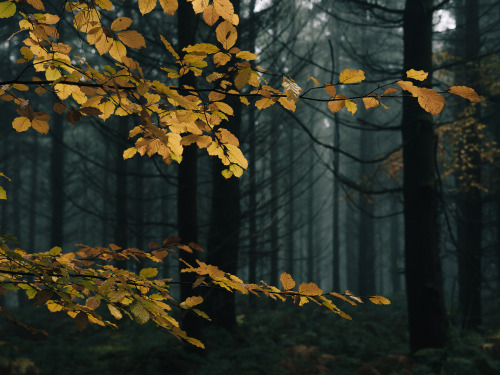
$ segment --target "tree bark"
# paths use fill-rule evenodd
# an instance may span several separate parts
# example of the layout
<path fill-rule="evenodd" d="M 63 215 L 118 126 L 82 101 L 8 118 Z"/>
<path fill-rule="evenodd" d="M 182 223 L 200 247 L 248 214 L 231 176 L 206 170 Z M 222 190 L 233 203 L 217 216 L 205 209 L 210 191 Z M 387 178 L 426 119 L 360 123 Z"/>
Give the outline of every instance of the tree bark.
<path fill-rule="evenodd" d="M 404 97 L 403 102 L 402 135 L 403 141 L 404 183 L 405 251 L 405 266 L 410 342 L 412 352 L 425 348 L 443 348 L 447 341 L 448 324 L 444 302 L 439 251 L 439 238 L 436 175 L 436 140 L 431 115 L 420 108 L 414 97 Z M 424 84 L 430 87 L 432 72 L 432 0 L 406 0 L 403 25 L 404 31 L 404 70 L 414 69 L 429 72 L 429 77 Z"/>

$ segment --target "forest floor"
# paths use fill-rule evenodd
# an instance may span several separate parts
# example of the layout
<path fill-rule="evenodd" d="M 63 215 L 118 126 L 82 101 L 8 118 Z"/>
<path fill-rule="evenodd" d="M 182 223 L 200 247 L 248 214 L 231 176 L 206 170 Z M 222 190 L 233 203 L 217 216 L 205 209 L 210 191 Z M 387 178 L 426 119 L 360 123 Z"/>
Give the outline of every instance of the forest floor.
<path fill-rule="evenodd" d="M 115 375 L 178 375 L 285 375 L 342 374 L 369 375 L 449 375 L 500 374 L 500 315 L 497 310 L 498 301 L 490 301 L 485 308 L 485 324 L 478 332 L 465 334 L 452 326 L 451 346 L 441 350 L 424 350 L 411 357 L 408 348 L 407 321 L 402 297 L 393 297 L 393 305 L 383 306 L 368 304 L 355 307 L 338 305 L 353 317 L 352 321 L 345 320 L 316 306 L 297 308 L 279 303 L 271 307 L 268 301 L 252 301 L 252 310 L 243 306 L 249 302 L 242 300 L 237 328 L 233 334 L 214 327 L 206 327 L 203 340 L 208 349 L 202 351 L 183 345 L 165 331 L 150 324 L 140 326 L 131 322 L 122 322 L 118 330 L 92 326 L 81 333 L 77 331 L 72 321 L 61 313 L 49 313 L 46 309 L 30 307 L 16 313 L 18 320 L 48 331 L 49 335 L 34 334 L 6 321 L 0 321 L 0 375 L 62 374 Z"/>

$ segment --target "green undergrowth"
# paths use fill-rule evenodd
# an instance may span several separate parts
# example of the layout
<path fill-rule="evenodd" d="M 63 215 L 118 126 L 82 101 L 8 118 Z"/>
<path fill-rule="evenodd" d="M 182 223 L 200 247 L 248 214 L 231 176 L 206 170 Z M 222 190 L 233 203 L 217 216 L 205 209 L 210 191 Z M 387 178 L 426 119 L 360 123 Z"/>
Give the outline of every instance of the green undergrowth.
<path fill-rule="evenodd" d="M 452 328 L 452 343 L 448 348 L 440 350 L 430 349 L 421 351 L 411 358 L 408 353 L 407 321 L 402 298 L 395 297 L 391 306 L 378 306 L 370 304 L 355 307 L 338 305 L 353 317 L 352 321 L 345 320 L 312 305 L 296 308 L 292 305 L 280 303 L 270 306 L 269 301 L 259 300 L 252 301 L 251 308 L 242 307 L 249 302 L 241 299 L 237 328 L 233 334 L 213 326 L 206 327 L 202 338 L 208 349 L 200 351 L 180 343 L 166 332 L 149 324 L 141 326 L 131 322 L 122 322 L 118 331 L 92 326 L 81 333 L 76 330 L 72 321 L 60 313 L 50 313 L 41 308 L 27 308 L 16 313 L 18 320 L 48 331 L 48 336 L 33 334 L 23 328 L 4 321 L 0 321 L 0 375 L 84 374 L 143 375 L 169 374 L 204 375 L 286 375 L 335 374 L 406 375 L 477 374 L 500 375 L 500 327 L 483 328 L 481 332 L 466 335 Z"/>

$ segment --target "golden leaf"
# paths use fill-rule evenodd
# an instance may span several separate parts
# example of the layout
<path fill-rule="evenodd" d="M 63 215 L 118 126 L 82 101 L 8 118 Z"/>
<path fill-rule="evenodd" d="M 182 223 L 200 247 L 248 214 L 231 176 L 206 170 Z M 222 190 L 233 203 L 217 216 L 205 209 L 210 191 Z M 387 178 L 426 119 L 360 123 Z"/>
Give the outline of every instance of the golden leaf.
<path fill-rule="evenodd" d="M 396 93 L 399 91 L 395 88 L 388 88 L 384 91 L 383 95 L 387 95 Z"/>
<path fill-rule="evenodd" d="M 223 169 L 221 173 L 222 175 L 225 179 L 229 179 L 231 176 L 232 178 L 233 172 L 229 169 Z"/>
<path fill-rule="evenodd" d="M 193 297 L 188 297 L 185 301 L 180 304 L 180 307 L 185 309 L 189 309 L 193 307 L 202 303 L 203 302 L 203 298 L 200 296 L 191 296 Z"/>
<path fill-rule="evenodd" d="M 114 20 L 111 25 L 111 30 L 115 31 L 119 31 L 127 29 L 132 23 L 133 21 L 131 18 L 127 17 L 119 17 Z"/>
<path fill-rule="evenodd" d="M 140 0 L 138 1 L 139 9 L 142 15 L 146 14 L 152 11 L 156 6 L 157 0 Z"/>
<path fill-rule="evenodd" d="M 236 56 L 237 58 L 249 60 L 253 60 L 257 59 L 258 56 L 255 54 L 248 51 L 241 51 L 236 54 Z"/>
<path fill-rule="evenodd" d="M 123 152 L 123 159 L 127 159 L 131 158 L 137 153 L 137 149 L 135 147 L 131 147 L 127 149 Z"/>
<path fill-rule="evenodd" d="M 373 297 L 369 297 L 369 299 L 372 303 L 382 305 L 386 305 L 391 304 L 390 300 L 382 296 L 371 296 Z"/>
<path fill-rule="evenodd" d="M 229 115 L 233 115 L 233 108 L 227 104 L 223 102 L 215 102 L 214 105 L 216 105 L 219 110 Z"/>
<path fill-rule="evenodd" d="M 311 76 L 307 77 L 312 80 L 317 86 L 321 86 L 320 85 L 318 81 L 315 77 Z"/>
<path fill-rule="evenodd" d="M 170 15 L 174 15 L 178 8 L 178 1 L 176 0 L 159 0 L 160 4 L 160 5 L 166 14 Z"/>
<path fill-rule="evenodd" d="M 408 81 L 400 81 L 396 82 L 402 89 L 407 91 L 411 93 L 414 97 L 418 97 L 420 94 L 420 88 L 414 85 L 412 82 Z"/>
<path fill-rule="evenodd" d="M 146 47 L 145 39 L 144 39 L 143 35 L 138 32 L 134 30 L 127 30 L 121 32 L 117 34 L 117 37 L 127 46 L 132 48 L 139 49 L 145 47 Z"/>
<path fill-rule="evenodd" d="M 158 272 L 158 269 L 156 268 L 144 268 L 139 272 L 139 276 L 147 278 L 151 278 L 157 276 Z"/>
<path fill-rule="evenodd" d="M 346 100 L 345 101 L 345 106 L 348 111 L 351 112 L 352 116 L 357 110 L 357 104 L 353 101 L 348 99 Z"/>
<path fill-rule="evenodd" d="M 228 21 L 223 21 L 217 26 L 216 31 L 216 35 L 217 39 L 222 45 L 224 49 L 228 50 L 233 47 L 236 42 L 237 38 L 237 32 L 235 27 Z"/>
<path fill-rule="evenodd" d="M 365 97 L 362 99 L 366 109 L 372 108 L 377 106 L 379 105 L 379 101 L 373 97 L 371 96 L 367 96 L 369 97 Z"/>
<path fill-rule="evenodd" d="M 428 73 L 422 70 L 417 71 L 413 69 L 411 69 L 406 72 L 406 74 L 407 78 L 414 79 L 419 81 L 423 81 L 427 78 L 428 74 Z"/>
<path fill-rule="evenodd" d="M 460 96 L 467 99 L 472 102 L 477 102 L 481 101 L 481 99 L 474 89 L 464 86 L 453 86 L 448 89 L 449 93 Z"/>
<path fill-rule="evenodd" d="M 336 113 L 345 107 L 345 100 L 332 100 L 328 102 L 328 107 L 332 113 Z"/>
<path fill-rule="evenodd" d="M 304 283 L 300 284 L 299 288 L 299 292 L 301 295 L 312 296 L 318 296 L 322 295 L 323 292 L 316 284 L 311 282 L 312 283 Z"/>
<path fill-rule="evenodd" d="M 437 93 L 434 89 L 426 88 L 420 88 L 420 94 L 418 97 L 418 102 L 423 109 L 432 114 L 436 115 L 440 113 L 444 107 L 445 99 L 441 94 Z"/>
<path fill-rule="evenodd" d="M 160 35 L 160 37 L 165 47 L 176 59 L 180 59 L 180 57 L 177 53 L 173 48 L 169 42 L 162 36 L 164 35 Z"/>
<path fill-rule="evenodd" d="M 215 24 L 219 18 L 219 15 L 215 10 L 214 6 L 211 3 L 203 12 L 203 17 L 207 25 L 211 26 Z"/>
<path fill-rule="evenodd" d="M 32 122 L 31 125 L 33 129 L 42 134 L 47 134 L 49 130 L 49 126 L 47 122 L 38 118 L 39 117 L 35 117 Z"/>
<path fill-rule="evenodd" d="M 109 11 L 113 10 L 113 5 L 110 0 L 95 0 L 96 5 L 97 5 L 101 8 L 105 10 L 109 10 Z"/>
<path fill-rule="evenodd" d="M 8 1 L 3 1 L 5 2 L 0 2 L 0 18 L 7 18 L 11 17 L 15 14 L 16 10 L 16 6 L 14 2 Z"/>
<path fill-rule="evenodd" d="M 234 9 L 233 5 L 230 0 L 214 0 L 213 3 L 214 8 L 217 13 L 224 19 L 233 24 L 236 20 L 233 19 L 234 11 Z"/>
<path fill-rule="evenodd" d="M 243 173 L 243 169 L 239 166 L 235 164 L 231 164 L 229 167 L 229 170 L 233 173 L 235 177 L 241 177 Z"/>
<path fill-rule="evenodd" d="M 263 98 L 256 101 L 255 106 L 260 110 L 261 110 L 273 105 L 276 101 L 274 99 L 270 98 Z"/>
<path fill-rule="evenodd" d="M 18 132 L 22 132 L 28 130 L 31 126 L 31 122 L 28 118 L 24 117 L 17 117 L 13 120 L 12 124 L 13 128 Z"/>
<path fill-rule="evenodd" d="M 194 9 L 195 13 L 199 13 L 204 12 L 204 11 L 208 6 L 209 0 L 189 0 L 187 1 L 192 1 L 193 11 Z"/>
<path fill-rule="evenodd" d="M 109 54 L 116 60 L 120 62 L 122 61 L 122 57 L 126 56 L 126 48 L 122 42 L 114 40 L 111 47 L 109 50 Z"/>
<path fill-rule="evenodd" d="M 110 304 L 107 305 L 107 306 L 110 312 L 115 318 L 115 319 L 120 320 L 122 317 L 122 315 L 119 309 L 114 306 Z"/>
<path fill-rule="evenodd" d="M 232 56 L 228 54 L 223 52 L 217 52 L 213 57 L 214 64 L 215 64 L 218 66 L 222 66 L 226 64 L 230 61 L 231 57 Z"/>
<path fill-rule="evenodd" d="M 7 199 L 7 197 L 5 189 L 1 186 L 0 187 L 0 199 L 5 199 L 3 200 Z"/>
<path fill-rule="evenodd" d="M 343 84 L 347 84 L 356 83 L 363 81 L 365 79 L 365 75 L 363 71 L 361 70 L 356 70 L 344 69 L 346 70 L 342 71 L 339 77 L 339 82 Z"/>
<path fill-rule="evenodd" d="M 248 162 L 241 151 L 237 146 L 230 144 L 226 144 L 225 147 L 227 148 L 228 158 L 231 163 L 234 163 L 245 169 L 248 168 Z"/>
<path fill-rule="evenodd" d="M 278 101 L 284 108 L 289 110 L 293 112 L 296 110 L 296 105 L 295 101 L 289 99 L 284 97 L 280 97 Z"/>
<path fill-rule="evenodd" d="M 289 273 L 282 273 L 280 277 L 280 280 L 285 290 L 289 290 L 294 288 L 296 283 L 295 282 Z"/>

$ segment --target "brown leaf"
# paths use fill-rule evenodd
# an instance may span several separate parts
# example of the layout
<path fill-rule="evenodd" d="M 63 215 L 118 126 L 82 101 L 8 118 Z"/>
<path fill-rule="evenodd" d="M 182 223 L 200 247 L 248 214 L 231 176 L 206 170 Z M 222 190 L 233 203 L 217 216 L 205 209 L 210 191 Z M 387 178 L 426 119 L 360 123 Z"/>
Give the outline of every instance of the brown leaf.
<path fill-rule="evenodd" d="M 88 317 L 86 313 L 82 311 L 80 311 L 75 317 L 75 324 L 77 329 L 81 332 L 87 327 L 88 323 Z"/>
<path fill-rule="evenodd" d="M 53 295 L 53 291 L 49 289 L 43 289 L 39 291 L 38 291 L 33 300 L 33 305 L 36 306 L 41 306 L 45 304 L 48 300 L 50 300 Z"/>

